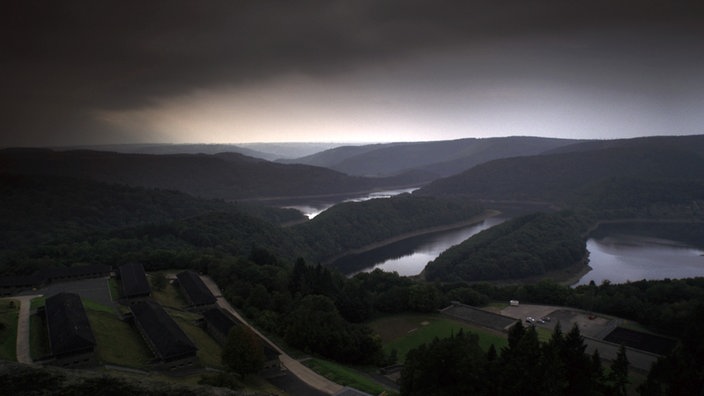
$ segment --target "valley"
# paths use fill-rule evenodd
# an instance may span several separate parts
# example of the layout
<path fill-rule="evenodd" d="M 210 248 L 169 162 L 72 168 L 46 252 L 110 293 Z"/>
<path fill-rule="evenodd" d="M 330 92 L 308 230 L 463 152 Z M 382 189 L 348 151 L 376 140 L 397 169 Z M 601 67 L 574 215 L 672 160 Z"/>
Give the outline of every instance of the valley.
<path fill-rule="evenodd" d="M 704 234 L 704 162 L 700 157 L 704 140 L 694 136 L 615 141 L 605 147 L 589 142 L 518 139 L 338 148 L 317 158 L 343 158 L 342 152 L 370 165 L 371 153 L 389 162 L 373 176 L 348 174 L 316 166 L 277 163 L 236 154 L 138 154 L 83 151 L 0 150 L 0 212 L 0 287 L 4 296 L 14 296 L 43 282 L 36 277 L 48 270 L 78 269 L 86 265 L 102 265 L 114 269 L 129 262 L 139 263 L 152 277 L 164 271 L 194 270 L 216 282 L 234 314 L 252 324 L 261 338 L 270 338 L 285 352 L 291 368 L 304 363 L 334 379 L 335 387 L 322 391 L 331 395 L 351 383 L 370 391 L 404 392 L 408 374 L 399 369 L 394 380 L 378 378 L 380 368 L 411 363 L 416 353 L 429 353 L 443 343 L 460 343 L 482 366 L 490 343 L 498 356 L 527 353 L 511 346 L 516 337 L 537 345 L 550 342 L 550 329 L 530 330 L 493 329 L 487 343 L 483 323 L 442 325 L 479 335 L 477 350 L 472 338 L 449 333 L 440 342 L 422 338 L 394 352 L 404 341 L 377 338 L 395 316 L 432 315 L 456 303 L 489 311 L 512 300 L 608 316 L 684 342 L 694 342 L 685 336 L 699 325 L 702 266 L 699 250 L 663 244 L 662 240 L 681 241 L 683 246 L 695 246 Z M 226 371 L 217 377 L 194 373 L 194 381 L 231 388 L 285 394 L 287 385 L 261 370 L 247 375 L 226 369 L 220 348 L 197 327 L 198 314 L 184 313 L 177 293 L 154 292 L 154 296 L 199 347 L 198 360 L 203 367 Z M 98 327 L 98 365 L 119 365 L 151 372 L 147 355 L 132 348 L 121 361 L 119 348 L 109 347 L 110 331 L 138 345 L 126 324 L 112 317 L 113 325 Z M 666 365 L 694 358 L 670 347 L 645 365 L 631 362 L 632 394 L 647 383 L 673 380 L 649 374 L 647 365 L 657 360 Z M 408 168 L 408 150 L 425 153 L 425 159 L 438 155 L 467 167 L 444 177 L 437 162 L 416 160 L 417 168 Z M 608 264 L 615 250 L 646 259 L 654 272 L 627 272 L 623 256 Z M 92 322 L 103 323 L 106 311 L 89 298 L 84 301 Z M 602 349 L 601 359 L 609 366 L 620 359 L 618 348 Z M 679 256 L 659 256 L 662 251 L 677 247 Z M 7 351 L 5 359 L 16 360 L 19 356 Z M 695 260 L 678 266 L 679 257 Z M 463 150 L 468 154 L 463 161 L 456 156 Z M 600 349 L 589 343 L 588 354 Z M 605 378 L 600 386 L 614 386 Z M 489 147 L 502 148 L 491 155 Z"/>

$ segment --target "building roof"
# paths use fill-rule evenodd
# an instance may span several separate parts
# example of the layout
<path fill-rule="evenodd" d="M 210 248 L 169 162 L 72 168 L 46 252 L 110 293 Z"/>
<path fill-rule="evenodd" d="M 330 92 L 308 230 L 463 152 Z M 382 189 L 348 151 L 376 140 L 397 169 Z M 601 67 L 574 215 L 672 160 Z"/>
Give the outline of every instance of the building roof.
<path fill-rule="evenodd" d="M 191 303 L 196 306 L 215 304 L 216 299 L 207 287 L 196 273 L 192 271 L 184 271 L 176 275 L 181 287 L 187 295 Z"/>
<path fill-rule="evenodd" d="M 37 286 L 44 282 L 45 278 L 39 275 L 17 275 L 15 276 L 6 276 L 0 277 L 0 287 L 32 287 Z"/>
<path fill-rule="evenodd" d="M 231 317 L 220 309 L 218 308 L 212 308 L 202 313 L 203 316 L 207 323 L 207 326 L 211 326 L 221 333 L 227 335 L 233 326 L 237 325 L 237 322 Z"/>
<path fill-rule="evenodd" d="M 195 346 L 178 325 L 159 304 L 149 300 L 143 300 L 135 303 L 130 306 L 133 315 L 143 331 L 144 336 L 150 341 L 155 350 L 154 351 L 161 360 L 167 360 L 195 354 L 197 350 Z"/>
<path fill-rule="evenodd" d="M 57 278 L 64 278 L 79 277 L 95 275 L 109 274 L 112 269 L 109 265 L 94 264 L 92 265 L 81 265 L 69 267 L 48 268 L 37 271 L 35 274 L 43 277 L 50 281 Z"/>
<path fill-rule="evenodd" d="M 45 308 L 49 337 L 50 347 L 54 355 L 60 355 L 83 351 L 94 348 L 96 342 L 86 313 L 80 298 L 77 294 L 69 293 L 60 293 L 46 299 Z"/>
<path fill-rule="evenodd" d="M 150 286 L 146 278 L 146 275 L 142 264 L 138 263 L 129 263 L 119 267 L 119 271 L 123 293 L 124 297 L 132 297 L 146 295 L 150 294 L 151 290 Z"/>
<path fill-rule="evenodd" d="M 344 387 L 343 389 L 335 393 L 333 396 L 372 396 L 371 394 L 349 387 Z"/>

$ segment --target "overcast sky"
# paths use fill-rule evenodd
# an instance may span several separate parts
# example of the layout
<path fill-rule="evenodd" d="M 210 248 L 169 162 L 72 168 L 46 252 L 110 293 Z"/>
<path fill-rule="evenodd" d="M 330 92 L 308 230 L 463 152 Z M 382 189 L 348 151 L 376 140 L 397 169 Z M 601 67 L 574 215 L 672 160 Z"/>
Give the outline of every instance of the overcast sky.
<path fill-rule="evenodd" d="M 3 5 L 0 63 L 0 147 L 159 142 L 170 143 L 230 143 L 283 141 L 351 142 L 430 140 L 495 136 L 524 135 L 581 138 L 608 138 L 652 135 L 704 133 L 704 10 L 700 1 L 564 1 L 493 0 L 421 1 L 410 0 L 288 1 L 46 1 L 16 0 Z"/>

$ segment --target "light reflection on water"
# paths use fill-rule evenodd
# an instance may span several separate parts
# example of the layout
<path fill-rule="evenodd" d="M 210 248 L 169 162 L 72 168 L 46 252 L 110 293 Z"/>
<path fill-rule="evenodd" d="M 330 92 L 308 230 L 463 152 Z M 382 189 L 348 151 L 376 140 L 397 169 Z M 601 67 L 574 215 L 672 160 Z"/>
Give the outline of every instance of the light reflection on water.
<path fill-rule="evenodd" d="M 501 223 L 507 219 L 503 217 L 491 217 L 478 224 L 454 230 L 441 232 L 415 237 L 373 250 L 363 254 L 345 257 L 332 264 L 350 276 L 360 272 L 370 272 L 377 268 L 389 272 L 396 272 L 403 276 L 413 276 L 421 273 L 429 261 L 433 260 L 444 251 L 451 247 L 460 243 L 479 232 Z M 346 266 L 352 270 L 345 270 Z"/>
<path fill-rule="evenodd" d="M 699 276 L 704 276 L 704 251 L 670 240 L 641 237 L 632 235 L 612 235 L 605 238 L 596 239 L 592 238 L 587 241 L 591 270 L 578 281 L 575 286 L 587 284 L 592 280 L 598 285 L 607 279 L 612 283 L 624 283 L 628 281 L 648 280 L 675 279 Z"/>
<path fill-rule="evenodd" d="M 413 188 L 409 188 L 374 192 L 367 194 L 350 198 L 337 202 L 322 202 L 317 204 L 301 205 L 294 205 L 284 207 L 298 210 L 310 219 L 315 217 L 326 210 L 335 205 L 342 202 L 361 202 L 373 199 L 382 198 L 388 198 L 405 193 L 411 193 L 419 188 L 415 187 Z"/>

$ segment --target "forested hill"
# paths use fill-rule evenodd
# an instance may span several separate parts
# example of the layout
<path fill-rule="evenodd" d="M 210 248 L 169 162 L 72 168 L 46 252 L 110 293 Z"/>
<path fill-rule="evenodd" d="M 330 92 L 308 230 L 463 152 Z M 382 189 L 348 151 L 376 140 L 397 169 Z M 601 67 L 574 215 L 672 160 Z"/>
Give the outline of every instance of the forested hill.
<path fill-rule="evenodd" d="M 310 249 L 313 259 L 323 261 L 344 253 L 409 233 L 424 229 L 467 221 L 484 213 L 483 207 L 474 201 L 444 197 L 420 197 L 409 194 L 404 194 L 386 199 L 375 199 L 362 202 L 350 202 L 339 204 L 329 209 L 308 222 L 296 226 L 291 229 L 303 239 L 303 244 Z"/>
<path fill-rule="evenodd" d="M 619 179 L 641 182 L 647 181 L 652 183 L 704 181 L 704 159 L 696 152 L 647 146 L 649 147 L 627 147 L 496 160 L 475 167 L 458 175 L 438 180 L 416 192 L 421 195 L 463 195 L 474 199 L 493 200 L 538 201 L 558 203 L 570 203 L 580 200 L 582 194 L 607 182 Z"/>
<path fill-rule="evenodd" d="M 639 148 L 653 148 L 679 150 L 689 151 L 704 155 L 704 135 L 690 135 L 686 136 L 656 136 L 642 137 L 627 139 L 601 140 L 589 140 L 559 147 L 546 152 L 545 154 L 554 154 L 581 151 L 587 151 L 600 150 L 612 148 L 622 148 L 626 147 Z"/>
<path fill-rule="evenodd" d="M 215 212 L 255 217 L 270 223 L 282 223 L 301 219 L 302 215 L 296 210 L 271 208 L 247 204 L 231 204 L 223 201 L 199 199 L 180 192 L 148 189 L 103 183 L 58 176 L 0 174 L 0 250 L 20 248 L 57 240 L 69 240 L 93 232 L 113 230 L 147 224 L 158 224 L 196 217 Z"/>
<path fill-rule="evenodd" d="M 10 173 L 60 175 L 106 182 L 182 191 L 196 196 L 229 200 L 355 193 L 380 188 L 401 186 L 408 180 L 354 177 L 324 168 L 304 165 L 285 165 L 257 159 L 234 153 L 226 153 L 211 155 L 197 154 L 165 155 L 127 154 L 92 151 L 57 151 L 37 149 L 6 149 L 0 151 L 0 171 Z"/>
<path fill-rule="evenodd" d="M 575 140 L 535 137 L 502 137 L 478 139 L 473 138 L 445 141 L 395 143 L 339 147 L 309 156 L 284 162 L 307 164 L 327 167 L 350 175 L 369 176 L 390 176 L 409 171 L 423 172 L 429 177 L 436 178 L 455 174 L 481 163 L 500 158 L 540 154 L 546 151 L 579 142 Z"/>

